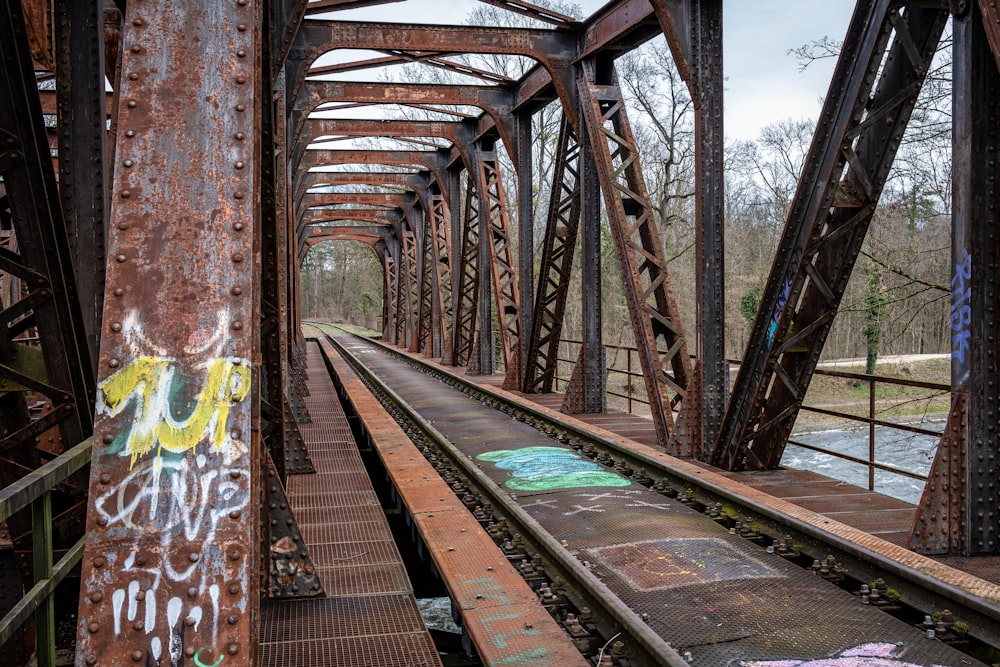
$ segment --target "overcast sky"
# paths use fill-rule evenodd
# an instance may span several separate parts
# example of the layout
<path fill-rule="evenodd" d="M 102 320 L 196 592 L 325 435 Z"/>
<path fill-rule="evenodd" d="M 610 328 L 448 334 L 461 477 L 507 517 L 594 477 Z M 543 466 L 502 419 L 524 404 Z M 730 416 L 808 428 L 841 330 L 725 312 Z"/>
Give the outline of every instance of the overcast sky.
<path fill-rule="evenodd" d="M 785 119 L 816 118 L 828 87 L 834 63 L 832 59 L 816 62 L 804 72 L 798 72 L 798 62 L 787 51 L 825 36 L 840 41 L 846 32 L 854 4 L 848 0 L 731 0 L 725 3 L 724 13 L 725 107 L 725 133 L 728 138 L 754 139 L 765 124 Z M 454 24 L 463 22 L 471 10 L 481 5 L 475 0 L 408 0 L 354 11 L 338 12 L 327 16 L 348 20 L 376 20 L 398 22 Z M 605 3 L 598 0 L 579 1 L 585 15 L 589 15 Z"/>

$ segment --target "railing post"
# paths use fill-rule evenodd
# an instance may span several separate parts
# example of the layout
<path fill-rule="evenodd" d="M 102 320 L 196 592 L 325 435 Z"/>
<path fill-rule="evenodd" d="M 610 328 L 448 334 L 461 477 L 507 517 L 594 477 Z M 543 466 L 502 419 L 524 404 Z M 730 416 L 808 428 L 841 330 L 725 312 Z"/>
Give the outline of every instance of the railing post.
<path fill-rule="evenodd" d="M 869 490 L 874 492 L 875 476 L 875 469 L 873 464 L 875 460 L 875 390 L 876 382 L 873 376 L 869 380 L 869 446 L 869 459 L 868 474 Z"/>
<path fill-rule="evenodd" d="M 32 502 L 33 544 L 33 579 L 35 584 L 53 577 L 51 494 L 46 492 Z M 36 655 L 38 667 L 55 667 L 55 616 L 54 597 L 50 594 L 39 605 L 35 612 L 36 632 Z"/>

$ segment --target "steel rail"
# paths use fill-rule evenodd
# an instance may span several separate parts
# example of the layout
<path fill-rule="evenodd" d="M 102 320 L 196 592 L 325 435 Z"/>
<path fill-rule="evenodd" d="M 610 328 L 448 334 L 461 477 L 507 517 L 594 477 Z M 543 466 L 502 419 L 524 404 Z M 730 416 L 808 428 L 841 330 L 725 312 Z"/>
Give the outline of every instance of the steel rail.
<path fill-rule="evenodd" d="M 427 420 L 409 406 L 405 401 L 376 375 L 367 369 L 355 355 L 332 336 L 327 335 L 328 339 L 359 376 L 376 386 L 396 407 L 438 447 L 448 454 L 470 481 L 489 497 L 489 501 L 504 514 L 508 522 L 517 524 L 521 532 L 546 554 L 557 566 L 572 576 L 574 582 L 596 603 L 602 605 L 610 617 L 621 626 L 624 632 L 633 638 L 656 663 L 665 667 L 686 667 L 688 663 L 675 649 L 658 635 L 630 608 L 512 499 L 498 490 L 497 485 Z"/>
<path fill-rule="evenodd" d="M 778 538 L 791 534 L 796 541 L 808 545 L 804 552 L 813 558 L 822 558 L 831 553 L 847 564 L 852 577 L 864 583 L 879 577 L 893 579 L 903 596 L 903 603 L 927 614 L 937 613 L 945 600 L 953 612 L 970 619 L 970 635 L 994 647 L 1000 646 L 1000 586 L 966 573 L 777 498 L 768 504 L 761 504 L 754 491 L 709 469 L 638 444 L 617 441 L 612 433 L 604 432 L 564 415 L 518 400 L 511 394 L 478 384 L 401 352 L 376 340 L 365 340 L 470 395 L 479 395 L 480 400 L 536 427 L 560 440 L 604 450 L 628 466 L 645 472 L 655 479 L 659 477 L 675 487 L 694 491 L 693 499 L 707 507 L 722 502 L 727 514 L 736 517 L 754 517 L 755 527 L 770 537 Z"/>

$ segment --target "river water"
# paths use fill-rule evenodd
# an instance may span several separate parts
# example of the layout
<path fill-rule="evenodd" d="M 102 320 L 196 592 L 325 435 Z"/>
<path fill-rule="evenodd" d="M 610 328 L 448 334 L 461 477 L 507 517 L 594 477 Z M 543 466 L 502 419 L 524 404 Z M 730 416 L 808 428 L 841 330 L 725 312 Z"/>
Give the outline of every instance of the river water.
<path fill-rule="evenodd" d="M 875 462 L 927 476 L 934 456 L 939 437 L 911 433 L 888 427 L 875 427 Z M 808 470 L 864 488 L 868 488 L 868 467 L 790 444 L 786 448 L 781 463 L 784 467 Z M 869 437 L 868 428 L 856 430 L 828 430 L 794 434 L 791 439 L 867 460 L 869 453 Z M 875 470 L 875 491 L 914 504 L 918 504 L 924 485 L 923 481 L 880 470 Z M 920 426 L 932 430 L 944 424 L 924 424 Z"/>

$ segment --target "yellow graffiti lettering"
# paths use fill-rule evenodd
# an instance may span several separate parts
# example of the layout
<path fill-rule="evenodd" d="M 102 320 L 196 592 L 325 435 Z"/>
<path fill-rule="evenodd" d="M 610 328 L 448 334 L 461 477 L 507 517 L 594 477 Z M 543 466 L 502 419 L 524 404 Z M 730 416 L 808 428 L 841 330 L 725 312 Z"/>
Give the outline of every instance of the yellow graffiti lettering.
<path fill-rule="evenodd" d="M 206 438 L 218 453 L 229 442 L 227 436 L 227 423 L 232 406 L 242 401 L 249 392 L 251 384 L 251 369 L 245 360 L 234 358 L 220 358 L 211 360 L 206 364 L 207 372 L 201 390 L 193 401 L 194 406 L 186 420 L 176 420 L 170 413 L 171 406 L 170 393 L 177 369 L 174 360 L 162 357 L 141 357 L 107 378 L 100 386 L 103 404 L 112 416 L 118 415 L 127 404 L 135 401 L 135 412 L 131 429 L 128 434 L 125 449 L 131 456 L 131 466 L 141 456 L 148 454 L 156 446 L 156 455 L 160 456 L 163 450 L 175 453 L 182 453 L 193 449 Z M 194 392 L 181 387 L 182 395 L 191 396 Z"/>

